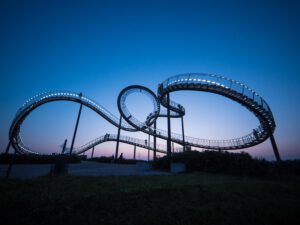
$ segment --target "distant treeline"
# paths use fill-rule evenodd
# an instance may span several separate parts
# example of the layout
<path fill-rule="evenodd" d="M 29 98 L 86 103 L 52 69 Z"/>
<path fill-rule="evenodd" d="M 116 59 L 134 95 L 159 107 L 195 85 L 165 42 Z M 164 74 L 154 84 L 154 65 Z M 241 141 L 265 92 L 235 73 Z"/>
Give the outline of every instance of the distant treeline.
<path fill-rule="evenodd" d="M 0 154 L 0 164 L 9 164 L 12 160 L 14 164 L 52 164 L 57 162 L 57 161 L 62 159 L 67 160 L 68 163 L 80 163 L 82 159 L 83 160 L 86 159 L 86 156 L 70 155 L 44 155 L 24 154 L 18 154 L 14 155 L 10 154 Z"/>
<path fill-rule="evenodd" d="M 99 157 L 96 157 L 88 159 L 86 160 L 90 161 L 102 163 L 114 163 L 114 156 L 106 157 L 107 156 L 103 156 Z M 126 159 L 123 157 L 121 157 L 117 159 L 116 163 L 121 164 L 135 164 L 136 162 L 136 160 L 130 159 Z"/>
<path fill-rule="evenodd" d="M 278 162 L 269 162 L 264 159 L 252 158 L 249 154 L 244 152 L 240 153 L 232 153 L 224 151 L 205 151 L 201 152 L 195 151 L 189 151 L 181 153 L 173 153 L 171 160 L 174 163 L 184 163 L 186 166 L 187 172 L 194 171 L 199 171 L 215 173 L 219 173 L 237 175 L 263 175 L 272 173 L 277 174 L 283 174 L 300 175 L 300 160 L 289 160 Z M 169 170 L 169 162 L 167 157 L 164 157 L 152 162 L 152 166 L 156 169 Z"/>

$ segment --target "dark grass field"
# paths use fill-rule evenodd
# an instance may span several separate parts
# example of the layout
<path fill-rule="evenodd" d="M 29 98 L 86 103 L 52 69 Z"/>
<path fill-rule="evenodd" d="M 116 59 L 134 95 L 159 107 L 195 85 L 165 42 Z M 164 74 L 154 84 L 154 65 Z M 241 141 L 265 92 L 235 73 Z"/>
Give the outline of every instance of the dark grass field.
<path fill-rule="evenodd" d="M 300 224 L 300 177 L 292 176 L 239 177 L 202 173 L 161 176 L 95 177 L 69 176 L 71 175 L 55 177 L 47 176 L 30 180 L 0 180 L 0 214 L 1 223 L 6 225 L 13 224 L 21 225 L 26 224 L 50 224 L 70 224 L 74 225 L 91 224 L 180 224 L 185 225 L 189 224 L 244 225 Z"/>

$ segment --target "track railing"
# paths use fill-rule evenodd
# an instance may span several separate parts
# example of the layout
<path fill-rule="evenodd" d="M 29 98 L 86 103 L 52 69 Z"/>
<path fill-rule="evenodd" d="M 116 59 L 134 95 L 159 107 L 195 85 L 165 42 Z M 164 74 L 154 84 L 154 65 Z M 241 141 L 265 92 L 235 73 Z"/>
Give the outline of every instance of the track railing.
<path fill-rule="evenodd" d="M 35 153 L 27 147 L 26 147 L 21 138 L 20 133 L 21 125 L 26 118 L 33 110 L 42 105 L 54 101 L 72 101 L 82 104 L 91 109 L 112 124 L 124 130 L 132 132 L 141 131 L 150 135 L 167 140 L 168 138 L 168 132 L 161 129 L 154 129 L 153 125 L 157 118 L 162 117 L 168 117 L 167 110 L 161 110 L 161 105 L 170 111 L 170 116 L 174 118 L 179 118 L 185 115 L 185 108 L 171 99 L 169 105 L 167 101 L 167 96 L 174 92 L 182 90 L 204 91 L 218 94 L 231 99 L 239 103 L 253 113 L 258 118 L 259 126 L 250 131 L 244 136 L 232 139 L 222 140 L 210 140 L 186 136 L 183 138 L 182 134 L 171 133 L 171 140 L 175 143 L 207 149 L 218 150 L 232 150 L 250 147 L 258 144 L 264 141 L 273 134 L 276 126 L 271 110 L 265 100 L 252 89 L 241 83 L 225 77 L 211 74 L 195 73 L 177 75 L 169 78 L 160 84 L 156 95 L 149 89 L 145 87 L 137 85 L 127 87 L 120 92 L 118 99 L 118 106 L 121 116 L 125 119 L 119 125 L 119 118 L 114 115 L 94 100 L 80 93 L 65 91 L 54 91 L 42 93 L 31 98 L 23 104 L 17 112 L 10 127 L 9 136 L 13 146 L 19 153 Z M 153 110 L 146 119 L 145 121 L 139 121 L 128 109 L 126 105 L 126 98 L 131 94 L 137 92 L 147 95 L 153 101 Z M 102 136 L 76 149 L 77 153 L 86 151 L 98 144 L 108 141 L 116 141 L 117 137 L 111 134 L 108 136 Z M 153 150 L 155 146 L 151 142 L 149 147 L 142 140 L 120 135 L 120 141 L 130 144 L 139 146 Z M 157 145 L 156 149 L 162 152 L 166 152 L 165 146 L 160 148 Z"/>

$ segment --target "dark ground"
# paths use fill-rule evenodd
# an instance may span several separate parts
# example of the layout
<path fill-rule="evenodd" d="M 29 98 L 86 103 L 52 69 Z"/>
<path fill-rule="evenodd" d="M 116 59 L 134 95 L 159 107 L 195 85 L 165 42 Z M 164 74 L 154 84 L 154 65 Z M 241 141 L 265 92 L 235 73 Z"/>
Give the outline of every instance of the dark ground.
<path fill-rule="evenodd" d="M 0 180 L 0 212 L 1 224 L 28 224 L 32 225 L 37 224 L 70 224 L 74 225 L 89 224 L 184 224 L 249 225 L 300 224 L 300 176 L 286 176 L 241 177 L 226 175 L 220 175 L 204 173 L 194 173 L 190 174 L 149 176 L 104 176 L 100 177 L 67 175 L 56 177 L 46 176 L 29 180 Z"/>
<path fill-rule="evenodd" d="M 145 162 L 130 165 L 122 164 L 102 163 L 83 161 L 81 163 L 69 164 L 69 173 L 73 175 L 96 176 L 113 176 L 111 175 L 117 176 L 142 175 L 146 175 L 169 174 L 164 172 L 150 170 L 149 164 Z M 45 175 L 49 173 L 52 165 L 50 164 L 14 164 L 11 171 L 10 178 L 27 179 L 41 176 Z M 0 179 L 5 177 L 8 166 L 7 164 L 0 164 Z"/>

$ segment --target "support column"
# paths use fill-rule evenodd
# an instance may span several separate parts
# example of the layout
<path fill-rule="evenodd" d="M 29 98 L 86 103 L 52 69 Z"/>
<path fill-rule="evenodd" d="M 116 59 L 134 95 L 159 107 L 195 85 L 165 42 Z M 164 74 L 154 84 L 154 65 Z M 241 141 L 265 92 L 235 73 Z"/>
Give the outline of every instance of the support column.
<path fill-rule="evenodd" d="M 65 151 L 67 143 L 67 139 L 65 139 L 63 147 L 61 154 L 65 154 Z"/>
<path fill-rule="evenodd" d="M 182 130 L 182 134 L 183 148 L 183 152 L 185 152 L 185 137 L 184 128 L 184 124 L 183 115 L 181 118 Z"/>
<path fill-rule="evenodd" d="M 94 146 L 92 150 L 91 158 L 93 158 L 94 154 Z"/>
<path fill-rule="evenodd" d="M 5 154 L 8 154 L 11 144 L 11 141 L 10 138 L 8 144 L 6 148 Z"/>
<path fill-rule="evenodd" d="M 136 145 L 134 145 L 134 157 L 133 157 L 135 161 L 136 159 Z"/>
<path fill-rule="evenodd" d="M 169 110 L 170 102 L 170 95 L 168 92 L 167 97 L 167 116 L 168 128 L 168 132 L 167 147 L 167 156 L 170 157 L 171 157 L 171 124 L 170 109 Z"/>
<path fill-rule="evenodd" d="M 9 165 L 6 172 L 6 178 L 8 178 L 10 174 L 14 159 L 14 154 L 15 156 L 16 152 L 14 149 L 14 153 L 11 157 L 8 155 L 11 144 L 11 140 L 10 139 L 6 149 L 5 153 L 7 156 L 8 158 L 9 156 Z"/>
<path fill-rule="evenodd" d="M 270 138 L 274 153 L 277 161 L 281 161 L 281 159 L 277 146 L 275 139 L 272 133 L 271 132 Z"/>
<path fill-rule="evenodd" d="M 174 155 L 174 142 L 172 142 L 172 152 Z"/>
<path fill-rule="evenodd" d="M 156 160 L 156 121 L 155 119 L 154 126 L 154 147 L 153 156 L 153 160 Z"/>
<path fill-rule="evenodd" d="M 9 178 L 9 176 L 11 172 L 11 171 L 14 161 L 16 153 L 16 151 L 14 148 L 14 152 L 11 156 L 11 158 L 9 155 L 9 164 L 6 174 L 6 178 Z"/>
<path fill-rule="evenodd" d="M 117 140 L 116 147 L 115 156 L 115 160 L 113 161 L 117 162 L 118 156 L 119 145 L 120 133 L 122 121 L 122 117 L 120 114 L 119 124 L 118 129 Z"/>
<path fill-rule="evenodd" d="M 72 153 L 73 149 L 76 136 L 77 131 L 80 118 L 82 109 L 82 104 L 81 102 L 78 114 L 76 123 L 74 131 L 71 145 L 70 150 L 70 156 Z M 82 93 L 80 93 L 79 95 L 80 99 L 82 97 Z"/>
<path fill-rule="evenodd" d="M 148 161 L 150 161 L 150 134 L 148 134 Z"/>

